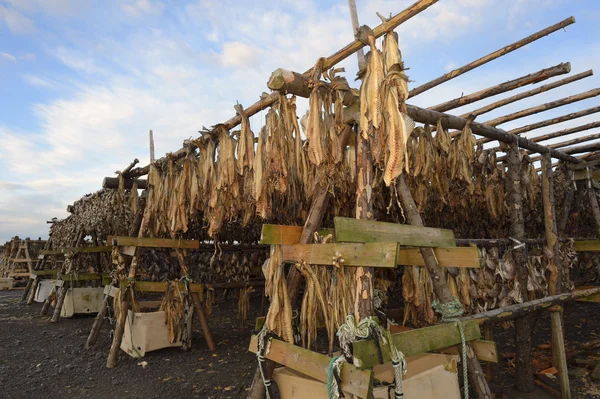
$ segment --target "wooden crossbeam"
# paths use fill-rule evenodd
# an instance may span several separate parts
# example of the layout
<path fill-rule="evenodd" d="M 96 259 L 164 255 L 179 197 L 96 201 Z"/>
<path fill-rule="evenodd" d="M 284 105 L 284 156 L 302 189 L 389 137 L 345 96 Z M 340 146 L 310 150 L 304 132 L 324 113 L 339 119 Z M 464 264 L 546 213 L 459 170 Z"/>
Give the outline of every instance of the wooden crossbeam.
<path fill-rule="evenodd" d="M 600 294 L 597 294 L 585 297 L 576 299 L 576 301 L 585 302 L 587 302 L 600 303 Z M 588 289 L 596 288 L 598 287 L 592 286 L 580 286 L 575 288 L 575 291 L 582 291 Z"/>
<path fill-rule="evenodd" d="M 456 247 L 456 241 L 453 230 L 422 227 L 405 224 L 390 223 L 341 217 L 335 217 L 334 220 L 336 242 L 396 242 L 401 245 L 415 247 Z"/>
<path fill-rule="evenodd" d="M 107 252 L 111 252 L 113 247 L 109 246 L 99 246 L 97 247 L 79 247 L 67 248 L 63 250 L 63 253 L 71 252 L 80 253 L 94 253 Z"/>
<path fill-rule="evenodd" d="M 574 172 L 574 180 L 586 180 L 591 179 L 596 180 L 600 179 L 600 170 L 589 170 L 589 176 L 588 174 L 588 170 L 579 170 Z"/>
<path fill-rule="evenodd" d="M 166 292 L 168 286 L 168 282 L 154 282 L 138 281 L 133 282 L 135 291 L 142 292 L 158 292 L 156 293 Z M 204 285 L 197 283 L 189 283 L 190 293 L 197 293 L 201 294 L 204 289 Z M 180 282 L 180 289 L 185 289 L 185 285 Z M 122 282 L 125 284 L 128 282 Z"/>
<path fill-rule="evenodd" d="M 599 252 L 600 250 L 600 240 L 582 240 L 580 241 L 575 241 L 575 250 L 579 252 Z"/>
<path fill-rule="evenodd" d="M 440 266 L 445 267 L 453 267 L 480 268 L 481 256 L 478 247 L 457 247 L 455 248 L 434 248 L 434 252 L 438 261 Z M 418 248 L 399 248 L 397 257 L 398 261 L 398 265 L 405 266 L 413 265 L 418 266 L 425 266 L 425 262 Z"/>
<path fill-rule="evenodd" d="M 303 228 L 302 226 L 272 225 L 274 224 L 263 224 L 261 234 L 260 244 L 273 245 L 291 245 L 299 243 Z M 325 236 L 329 234 L 333 234 L 333 229 L 320 229 L 318 231 L 320 235 Z"/>
<path fill-rule="evenodd" d="M 458 327 L 453 323 L 445 323 L 428 327 L 406 331 L 392 335 L 392 339 L 396 347 L 407 357 L 418 354 L 429 352 L 456 345 L 461 344 L 461 338 Z M 356 341 L 353 345 L 354 365 L 361 369 L 371 368 L 375 365 L 380 364 L 379 351 L 374 340 Z M 482 338 L 478 321 L 473 320 L 463 323 L 466 342 Z M 386 345 L 380 345 L 384 363 L 391 361 L 389 347 Z"/>
<path fill-rule="evenodd" d="M 270 344 L 270 348 L 265 357 L 275 362 L 283 365 L 322 382 L 327 383 L 329 366 L 331 358 L 325 355 L 315 352 L 275 339 L 271 339 Z M 361 370 L 351 364 L 345 364 L 341 369 L 341 387 L 343 391 L 357 396 L 361 398 L 367 398 L 371 397 L 372 386 L 373 382 L 373 370 Z M 257 336 L 253 335 L 250 342 L 249 351 L 253 353 L 257 353 Z"/>
<path fill-rule="evenodd" d="M 344 266 L 358 266 L 387 267 L 394 268 L 397 264 L 396 258 L 398 249 L 398 245 L 394 242 L 380 242 L 378 243 L 344 243 L 322 244 L 305 244 L 285 245 L 281 246 L 282 254 L 282 260 L 293 262 L 305 261 L 309 264 L 326 265 L 331 265 L 334 258 L 338 252 L 344 260 Z"/>
<path fill-rule="evenodd" d="M 145 247 L 166 248 L 195 249 L 199 248 L 199 240 L 170 239 L 137 237 L 113 236 L 109 236 L 106 242 L 115 246 L 126 246 Z"/>
<path fill-rule="evenodd" d="M 494 341 L 480 340 L 474 340 L 470 342 L 472 345 L 478 360 L 486 361 L 487 362 L 498 363 L 498 352 L 496 343 Z M 458 346 L 453 346 L 445 348 L 435 351 L 437 352 L 447 354 L 460 355 Z"/>
<path fill-rule="evenodd" d="M 38 252 L 42 255 L 56 255 L 63 254 L 63 250 L 41 250 Z"/>

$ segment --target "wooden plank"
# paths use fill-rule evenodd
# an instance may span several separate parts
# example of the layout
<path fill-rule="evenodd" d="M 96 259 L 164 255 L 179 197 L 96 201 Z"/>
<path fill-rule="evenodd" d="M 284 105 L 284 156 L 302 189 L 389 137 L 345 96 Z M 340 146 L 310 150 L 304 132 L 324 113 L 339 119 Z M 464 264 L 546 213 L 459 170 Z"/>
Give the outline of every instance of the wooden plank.
<path fill-rule="evenodd" d="M 475 340 L 470 342 L 473 346 L 476 355 L 478 360 L 486 361 L 487 362 L 498 363 L 498 357 L 497 346 L 494 341 L 480 340 Z M 459 345 L 445 348 L 435 351 L 441 353 L 448 354 L 459 355 Z"/>
<path fill-rule="evenodd" d="M 129 246 L 144 247 L 167 248 L 194 249 L 199 248 L 199 241 L 195 240 L 172 239 L 154 238 L 135 237 L 115 236 L 109 236 L 107 239 L 107 243 L 115 246 Z"/>
<path fill-rule="evenodd" d="M 30 275 L 30 273 L 28 272 L 9 272 L 8 277 L 29 277 Z"/>
<path fill-rule="evenodd" d="M 53 269 L 55 270 L 40 270 L 34 271 L 34 275 L 35 274 L 39 276 L 56 275 L 61 270 L 57 269 Z"/>
<path fill-rule="evenodd" d="M 398 247 L 396 243 L 382 243 L 344 243 L 322 244 L 306 244 L 282 245 L 282 260 L 296 262 L 303 260 L 310 264 L 323 265 L 332 265 L 332 259 L 336 253 L 340 253 L 345 262 L 343 266 L 359 266 L 382 267 L 388 267 L 392 268 L 396 267 L 396 258 Z"/>
<path fill-rule="evenodd" d="M 583 302 L 585 302 L 600 303 L 600 294 L 597 294 L 585 297 L 576 299 L 576 301 Z M 598 288 L 594 286 L 577 286 L 579 287 L 575 287 L 575 291 L 580 291 L 592 288 Z"/>
<path fill-rule="evenodd" d="M 454 232 L 448 229 L 439 229 L 402 224 L 381 222 L 363 219 L 357 219 L 341 217 L 335 217 L 334 219 L 336 242 L 396 242 L 401 245 L 413 247 L 456 247 L 456 243 Z"/>
<path fill-rule="evenodd" d="M 283 225 L 263 224 L 261 234 L 260 244 L 273 245 L 290 245 L 299 244 L 303 229 L 303 226 L 291 226 Z M 319 234 L 325 236 L 334 233 L 333 229 L 324 228 L 317 231 Z"/>
<path fill-rule="evenodd" d="M 481 256 L 478 247 L 457 247 L 455 248 L 435 248 L 434 252 L 441 267 L 455 267 L 478 268 L 480 267 Z M 398 248 L 398 265 L 408 266 L 409 265 L 424 266 L 425 262 L 418 248 Z"/>
<path fill-rule="evenodd" d="M 580 241 L 575 241 L 575 250 L 579 252 L 596 252 L 600 251 L 600 240 L 582 240 Z"/>
<path fill-rule="evenodd" d="M 269 352 L 266 354 L 266 358 L 283 365 L 322 382 L 327 383 L 328 370 L 331 358 L 325 355 L 315 352 L 275 339 L 271 339 L 270 348 Z M 371 394 L 373 379 L 373 370 L 361 370 L 350 364 L 344 364 L 341 370 L 342 390 L 362 398 L 369 398 Z M 257 336 L 253 335 L 250 342 L 249 351 L 253 353 L 257 353 Z"/>
<path fill-rule="evenodd" d="M 93 273 L 81 273 L 77 274 L 71 274 L 62 276 L 62 279 L 66 281 L 84 281 L 97 280 L 101 280 L 104 276 Z"/>
<path fill-rule="evenodd" d="M 434 351 L 443 348 L 460 344 L 461 340 L 460 334 L 457 326 L 453 323 L 445 323 L 428 327 L 392 334 L 393 341 L 397 348 L 407 357 L 417 354 Z M 369 368 L 380 363 L 379 358 L 379 353 L 376 345 L 373 340 L 356 341 L 353 345 L 354 365 L 362 369 Z M 479 324 L 476 320 L 471 320 L 463 323 L 466 341 L 472 341 L 481 338 L 481 334 Z M 391 361 L 388 346 L 382 344 L 381 349 L 383 356 L 384 363 Z"/>
<path fill-rule="evenodd" d="M 167 284 L 166 282 L 153 282 L 139 281 L 135 281 L 134 284 L 135 290 L 139 292 L 166 292 Z M 203 284 L 195 283 L 190 283 L 190 292 L 195 293 L 203 293 Z M 184 284 L 180 284 L 180 288 L 183 289 L 185 288 Z"/>
<path fill-rule="evenodd" d="M 81 253 L 92 253 L 107 252 L 111 252 L 112 250 L 112 246 L 99 246 L 97 247 L 79 247 L 67 248 L 62 251 L 66 253 L 70 251 L 72 252 Z"/>
<path fill-rule="evenodd" d="M 40 250 L 39 253 L 43 255 L 56 255 L 63 254 L 63 250 L 61 249 L 59 250 Z"/>
<path fill-rule="evenodd" d="M 578 170 L 574 172 L 574 180 L 584 180 L 593 179 L 597 180 L 600 179 L 600 170 L 589 170 L 589 174 L 587 170 Z"/>
<path fill-rule="evenodd" d="M 14 259 L 9 259 L 10 262 L 17 263 L 29 263 L 33 261 L 30 259 L 22 259 L 12 258 Z"/>
<path fill-rule="evenodd" d="M 567 164 L 568 167 L 572 170 L 584 170 L 587 168 L 595 166 L 600 165 L 600 159 L 596 160 L 590 161 L 587 162 L 583 162 L 578 164 Z"/>

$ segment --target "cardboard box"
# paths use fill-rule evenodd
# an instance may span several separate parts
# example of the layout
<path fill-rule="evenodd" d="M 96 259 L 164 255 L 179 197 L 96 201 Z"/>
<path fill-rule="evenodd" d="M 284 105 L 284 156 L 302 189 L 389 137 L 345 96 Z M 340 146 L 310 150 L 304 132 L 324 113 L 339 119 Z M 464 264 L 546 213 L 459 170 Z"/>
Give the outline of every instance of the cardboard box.
<path fill-rule="evenodd" d="M 407 372 L 404 376 L 403 381 L 404 398 L 409 399 L 432 399 L 436 398 L 453 399 L 461 399 L 458 378 L 457 363 L 458 357 L 453 355 L 433 354 L 421 354 L 407 358 Z M 313 399 L 328 398 L 327 385 L 324 383 L 311 378 L 286 367 L 281 367 L 274 371 L 273 377 L 279 388 L 281 399 Z M 383 365 L 379 365 L 374 368 L 375 378 L 380 381 L 393 382 L 393 370 L 390 363 Z M 384 386 L 374 387 L 373 394 L 374 399 L 388 399 L 388 388 Z M 352 397 L 349 393 L 345 397 Z"/>
<path fill-rule="evenodd" d="M 143 357 L 145 353 L 151 351 L 169 347 L 181 347 L 182 343 L 178 341 L 174 343 L 169 343 L 169 337 L 168 328 L 165 322 L 165 312 L 161 311 L 142 313 L 134 313 L 130 309 L 126 320 L 124 333 L 120 348 L 132 357 L 136 358 Z"/>

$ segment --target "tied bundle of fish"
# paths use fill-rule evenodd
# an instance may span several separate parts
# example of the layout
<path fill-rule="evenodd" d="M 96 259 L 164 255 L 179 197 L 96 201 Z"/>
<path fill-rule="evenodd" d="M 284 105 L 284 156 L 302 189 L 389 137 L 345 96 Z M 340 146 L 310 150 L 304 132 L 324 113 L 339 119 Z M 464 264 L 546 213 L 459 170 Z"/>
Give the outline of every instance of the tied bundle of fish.
<path fill-rule="evenodd" d="M 178 281 L 172 281 L 167 283 L 168 287 L 163 299 L 159 310 L 165 312 L 165 323 L 167 326 L 169 334 L 169 342 L 174 343 L 181 340 L 186 326 L 186 308 L 189 304 L 188 294 L 181 288 Z"/>
<path fill-rule="evenodd" d="M 249 281 L 252 276 L 259 276 L 261 273 L 260 268 L 266 258 L 266 254 L 264 250 L 252 252 L 223 252 L 219 253 L 205 252 L 193 252 L 191 256 L 191 273 L 195 281 L 207 283 L 215 283 L 219 282 L 223 283 Z"/>
<path fill-rule="evenodd" d="M 366 26 L 362 26 L 357 33 L 357 38 L 370 47 L 370 51 L 366 57 L 366 69 L 359 72 L 359 78 L 363 79 L 360 91 L 360 127 L 362 138 L 369 141 L 374 164 L 383 170 L 383 180 L 387 186 L 391 186 L 403 170 L 409 171 L 407 148 L 409 137 L 414 128 L 414 121 L 407 115 L 405 102 L 408 97 L 408 78 L 404 72 L 404 66 L 398 44 L 396 33 L 392 32 L 386 35 L 383 44 L 383 55 L 378 48 L 373 31 Z"/>
<path fill-rule="evenodd" d="M 265 274 L 265 295 L 269 297 L 271 302 L 265 320 L 265 326 L 267 330 L 274 333 L 287 342 L 293 344 L 294 340 L 292 324 L 292 308 L 291 301 L 288 295 L 286 280 L 284 274 L 284 267 L 281 256 L 281 248 L 277 245 L 272 245 L 270 252 L 270 256 L 266 262 L 264 274 Z"/>

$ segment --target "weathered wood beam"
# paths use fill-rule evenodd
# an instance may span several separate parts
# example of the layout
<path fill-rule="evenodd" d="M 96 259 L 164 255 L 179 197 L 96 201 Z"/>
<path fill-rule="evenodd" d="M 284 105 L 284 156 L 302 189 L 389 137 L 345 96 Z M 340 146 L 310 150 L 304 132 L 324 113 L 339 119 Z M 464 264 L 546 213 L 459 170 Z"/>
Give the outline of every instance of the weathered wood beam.
<path fill-rule="evenodd" d="M 600 287 L 590 288 L 591 289 L 578 290 L 568 293 L 563 293 L 534 300 L 491 310 L 475 314 L 461 318 L 462 321 L 478 320 L 480 324 L 487 323 L 496 323 L 504 321 L 512 320 L 537 311 L 549 308 L 552 306 L 598 294 L 600 294 Z"/>
<path fill-rule="evenodd" d="M 401 245 L 405 246 L 426 247 L 456 247 L 456 239 L 452 230 L 423 227 L 404 224 L 380 222 L 371 220 L 363 220 L 340 217 L 334 217 L 335 234 L 336 242 L 396 242 Z"/>
<path fill-rule="evenodd" d="M 107 189 L 118 189 L 119 185 L 119 177 L 104 177 L 102 184 L 102 188 Z M 134 179 L 125 178 L 124 181 L 124 189 L 132 189 L 134 181 Z M 143 190 L 147 188 L 147 180 L 143 179 L 137 179 L 138 188 Z"/>
<path fill-rule="evenodd" d="M 460 332 L 453 323 L 445 323 L 432 326 L 409 330 L 408 331 L 392 334 L 392 340 L 395 346 L 407 357 L 433 351 L 455 345 L 460 344 L 461 340 Z M 373 339 L 368 340 L 363 340 L 353 343 L 353 353 L 355 360 L 355 365 L 360 369 L 370 368 L 376 365 L 381 364 L 379 356 L 379 350 L 380 348 L 384 363 L 391 361 L 389 347 L 388 345 L 381 345 L 379 349 Z M 475 321 L 470 321 L 463 324 L 465 340 L 470 341 L 481 338 L 481 334 L 479 324 Z"/>
<path fill-rule="evenodd" d="M 578 146 L 570 147 L 563 149 L 562 152 L 566 154 L 576 154 L 585 152 L 598 151 L 600 150 L 600 143 L 593 143 L 591 144 Z"/>
<path fill-rule="evenodd" d="M 508 154 L 508 170 L 507 174 L 508 180 L 507 184 L 508 190 L 507 204 L 509 209 L 510 221 L 510 236 L 518 241 L 525 240 L 525 232 L 523 210 L 522 185 L 522 167 L 517 144 L 512 142 Z M 522 392 L 532 392 L 535 388 L 532 361 L 532 344 L 531 340 L 534 320 L 529 315 L 515 320 L 516 346 L 516 358 L 515 387 Z M 527 298 L 528 293 L 527 288 L 528 277 L 526 247 L 515 247 L 512 252 L 517 276 L 520 287 L 520 293 L 523 298 Z"/>
<path fill-rule="evenodd" d="M 594 134 L 570 140 L 552 144 L 547 146 L 549 148 L 556 149 L 566 147 L 572 145 L 581 143 L 594 140 L 600 139 L 600 134 Z M 541 156 L 535 156 L 530 158 L 531 163 L 541 159 Z"/>
<path fill-rule="evenodd" d="M 553 359 L 553 363 L 558 371 L 559 382 L 561 394 L 561 399 L 571 399 L 571 394 L 567 363 L 567 359 L 565 349 L 565 339 L 563 329 L 562 307 L 554 307 L 550 309 L 551 319 L 551 336 Z"/>
<path fill-rule="evenodd" d="M 428 108 L 436 111 L 443 112 L 469 104 L 490 97 L 530 84 L 534 84 L 554 76 L 570 73 L 571 68 L 570 63 L 567 62 L 526 75 L 479 91 L 450 100 Z"/>
<path fill-rule="evenodd" d="M 567 129 L 564 129 L 556 132 L 550 133 L 540 136 L 529 138 L 530 141 L 535 142 L 539 142 L 559 137 L 561 137 L 575 133 L 587 130 L 594 128 L 600 127 L 600 121 L 594 122 Z"/>
<path fill-rule="evenodd" d="M 600 112 L 600 106 L 596 106 L 588 109 L 572 113 L 567 114 L 562 116 L 549 119 L 539 122 L 513 129 L 507 131 L 512 134 L 519 134 L 531 131 L 540 128 L 560 123 L 585 116 L 595 113 Z"/>
<path fill-rule="evenodd" d="M 597 234 L 600 239 L 600 206 L 599 206 L 596 194 L 596 190 L 592 188 L 588 188 L 588 194 L 590 199 L 590 203 L 592 211 L 593 216 L 595 221 Z"/>
<path fill-rule="evenodd" d="M 426 91 L 445 82 L 463 74 L 484 64 L 509 53 L 537 40 L 554 32 L 564 28 L 569 25 L 575 23 L 575 17 L 570 17 L 556 24 L 539 31 L 525 38 L 502 48 L 468 64 L 447 73 L 425 84 L 415 88 L 409 91 L 409 98 L 413 97 Z"/>
<path fill-rule="evenodd" d="M 309 264 L 326 265 L 330 266 L 337 253 L 341 254 L 344 260 L 344 266 L 361 266 L 394 268 L 397 264 L 397 258 L 398 246 L 396 242 L 381 243 L 344 243 L 322 244 L 305 244 L 285 245 L 281 246 L 281 251 L 282 261 L 295 262 L 305 261 Z"/>
<path fill-rule="evenodd" d="M 107 244 L 114 246 L 127 246 L 144 247 L 167 248 L 176 248 L 195 249 L 199 248 L 199 241 L 195 240 L 172 239 L 137 237 L 113 236 L 107 236 Z"/>
<path fill-rule="evenodd" d="M 534 143 L 523 137 L 518 136 L 497 128 L 476 122 L 472 122 L 470 126 L 473 133 L 489 138 L 507 143 L 514 143 L 518 142 L 519 147 L 525 149 L 541 153 L 549 152 L 555 158 L 568 162 L 579 164 L 580 160 L 576 158 L 557 150 L 547 148 L 547 147 Z M 436 125 L 437 121 L 441 119 L 443 128 L 461 130 L 466 125 L 467 119 L 417 107 L 408 104 L 407 110 L 410 117 L 415 121 L 432 125 Z"/>
<path fill-rule="evenodd" d="M 548 91 L 553 89 L 582 79 L 593 75 L 592 69 L 584 72 L 574 75 L 565 78 L 518 94 L 508 97 L 461 115 L 463 117 L 478 116 L 514 102 Z"/>
<path fill-rule="evenodd" d="M 495 126 L 511 121 L 559 107 L 600 95 L 600 88 L 596 88 L 588 91 L 543 104 L 503 116 L 484 122 L 486 125 Z"/>
<path fill-rule="evenodd" d="M 545 240 L 545 245 L 551 252 L 552 256 L 546 254 L 549 261 L 547 267 L 550 273 L 548 284 L 549 295 L 554 295 L 562 292 L 562 264 L 559 251 L 560 247 L 558 237 L 554 196 L 554 186 L 552 165 L 552 161 L 549 154 L 544 154 L 542 160 L 542 197 L 544 218 Z"/>

